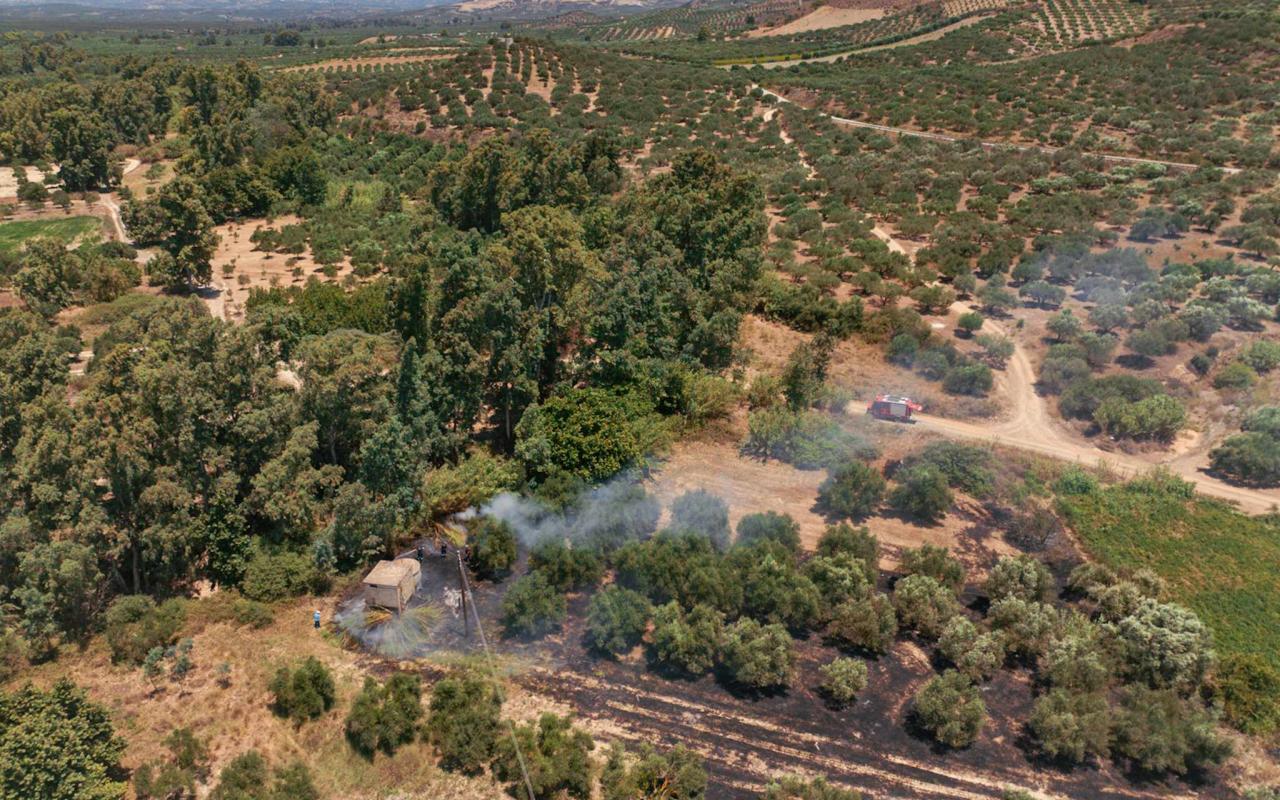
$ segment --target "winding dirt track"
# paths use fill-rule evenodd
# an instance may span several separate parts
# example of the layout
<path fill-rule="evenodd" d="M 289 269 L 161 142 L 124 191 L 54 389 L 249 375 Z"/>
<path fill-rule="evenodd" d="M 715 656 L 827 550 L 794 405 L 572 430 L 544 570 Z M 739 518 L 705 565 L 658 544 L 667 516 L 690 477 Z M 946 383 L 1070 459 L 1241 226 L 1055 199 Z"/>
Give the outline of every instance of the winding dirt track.
<path fill-rule="evenodd" d="M 1004 371 L 997 376 L 997 391 L 1007 400 L 1009 412 L 1005 419 L 991 423 L 971 423 L 925 414 L 916 416 L 919 424 L 957 438 L 987 441 L 1089 466 L 1103 466 L 1122 476 L 1132 477 L 1162 466 L 1195 485 L 1202 494 L 1236 503 L 1240 509 L 1249 513 L 1265 513 L 1280 505 L 1280 491 L 1251 489 L 1228 484 L 1202 472 L 1202 454 L 1194 453 L 1170 458 L 1157 463 L 1124 454 L 1108 452 L 1081 441 L 1063 429 L 1054 418 L 1045 399 L 1035 392 L 1036 377 L 1034 369 L 1025 351 L 1015 340 L 1015 350 Z M 983 327 L 986 331 L 1008 335 L 1000 326 L 988 320 Z"/>
<path fill-rule="evenodd" d="M 907 136 L 949 143 L 958 143 L 972 141 L 967 138 L 932 132 L 882 125 L 838 116 L 818 111 L 823 116 L 840 125 L 868 129 L 899 136 Z M 1177 170 L 1194 171 L 1202 165 L 1180 162 L 1096 153 L 1091 154 L 1110 163 L 1138 165 L 1155 165 Z M 1019 151 L 1036 151 L 1050 155 L 1057 153 L 1061 148 L 1044 145 L 1023 145 L 1006 142 L 990 141 L 981 141 L 977 143 L 985 149 L 1009 149 Z M 773 91 L 753 84 L 753 88 L 760 88 L 762 93 L 773 98 L 779 102 L 797 105 L 791 100 Z M 1218 167 L 1224 174 L 1233 175 L 1240 172 L 1239 168 L 1225 167 Z"/>
<path fill-rule="evenodd" d="M 1241 510 L 1250 513 L 1266 513 L 1280 506 L 1280 491 L 1253 489 L 1229 484 L 1205 473 L 1206 456 L 1202 449 L 1168 458 L 1156 463 L 1133 456 L 1106 451 L 1078 439 L 1059 425 L 1044 398 L 1036 393 L 1036 373 L 1025 351 L 1015 337 L 1010 337 L 1015 343 L 1015 350 L 1004 371 L 997 374 L 997 391 L 1007 399 L 1009 414 L 1004 420 L 992 423 L 972 423 L 924 414 L 915 416 L 919 424 L 957 438 L 985 441 L 1018 448 L 1054 458 L 1094 466 L 1102 466 L 1123 477 L 1134 477 L 1161 466 L 1195 485 L 1202 494 L 1236 503 Z M 871 232 L 894 252 L 909 256 L 907 250 L 884 228 L 878 225 Z M 1008 332 L 993 321 L 986 320 L 983 330 L 1009 336 Z M 800 160 L 813 176 L 816 170 L 802 149 L 796 146 Z M 792 101 L 762 87 L 764 93 L 786 104 Z M 773 120 L 775 109 L 765 111 L 765 120 Z M 1112 160 L 1144 161 L 1113 156 L 1103 156 Z M 834 121 L 866 125 L 832 116 Z M 968 311 L 968 307 L 958 304 L 953 310 Z M 1169 162 L 1147 162 L 1188 167 Z M 790 136 L 783 136 L 786 142 L 794 144 Z"/>

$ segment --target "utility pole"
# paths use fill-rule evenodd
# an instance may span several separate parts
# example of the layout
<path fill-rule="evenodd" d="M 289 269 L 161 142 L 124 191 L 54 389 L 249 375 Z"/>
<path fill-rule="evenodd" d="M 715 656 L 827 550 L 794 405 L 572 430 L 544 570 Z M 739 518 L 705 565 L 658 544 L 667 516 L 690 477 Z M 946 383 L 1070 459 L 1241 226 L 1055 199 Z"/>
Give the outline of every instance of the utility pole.
<path fill-rule="evenodd" d="M 460 549 L 455 547 L 455 556 L 457 561 L 460 584 L 462 613 L 464 620 L 464 631 L 466 638 L 470 638 L 470 617 L 468 611 L 468 603 L 469 587 L 466 578 Z"/>

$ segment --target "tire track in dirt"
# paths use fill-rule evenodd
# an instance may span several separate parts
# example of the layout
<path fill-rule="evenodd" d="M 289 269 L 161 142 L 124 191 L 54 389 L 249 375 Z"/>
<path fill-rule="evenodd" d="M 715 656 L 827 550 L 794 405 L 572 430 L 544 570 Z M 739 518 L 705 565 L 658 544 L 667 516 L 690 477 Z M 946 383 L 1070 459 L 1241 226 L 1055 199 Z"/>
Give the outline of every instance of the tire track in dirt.
<path fill-rule="evenodd" d="M 1265 513 L 1280 505 L 1280 492 L 1234 486 L 1202 472 L 1196 458 L 1172 456 L 1154 463 L 1135 456 L 1107 451 L 1076 439 L 1062 428 L 1049 409 L 1049 404 L 1035 389 L 1037 380 L 1034 368 L 1023 346 L 996 322 L 987 319 L 983 329 L 1009 337 L 1015 344 L 1014 353 L 1003 372 L 997 374 L 997 389 L 1007 401 L 1009 410 L 1005 419 L 996 422 L 972 423 L 922 413 L 916 416 L 919 424 L 954 437 L 991 442 L 1089 466 L 1102 466 L 1123 477 L 1134 477 L 1163 466 L 1195 486 L 1204 495 L 1233 502 L 1248 513 Z M 967 305 L 958 304 L 959 310 L 968 311 Z"/>

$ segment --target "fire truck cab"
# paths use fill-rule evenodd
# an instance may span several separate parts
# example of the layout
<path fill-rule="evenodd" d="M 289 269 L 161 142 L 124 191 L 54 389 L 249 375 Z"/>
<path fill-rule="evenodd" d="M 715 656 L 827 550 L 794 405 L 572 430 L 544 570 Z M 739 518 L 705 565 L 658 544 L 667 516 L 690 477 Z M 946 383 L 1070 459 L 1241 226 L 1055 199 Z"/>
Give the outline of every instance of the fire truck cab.
<path fill-rule="evenodd" d="M 876 397 L 868 406 L 866 413 L 878 419 L 897 421 L 909 421 L 913 413 L 923 411 L 923 406 L 907 397 L 882 394 Z"/>

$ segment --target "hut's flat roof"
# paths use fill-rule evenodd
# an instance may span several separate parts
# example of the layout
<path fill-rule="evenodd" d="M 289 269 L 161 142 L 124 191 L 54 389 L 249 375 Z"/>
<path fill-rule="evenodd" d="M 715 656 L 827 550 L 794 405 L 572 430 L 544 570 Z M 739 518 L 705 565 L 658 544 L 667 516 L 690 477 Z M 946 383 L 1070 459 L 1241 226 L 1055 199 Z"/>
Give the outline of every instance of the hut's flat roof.
<path fill-rule="evenodd" d="M 412 559 L 380 560 L 364 579 L 362 583 L 387 586 L 398 586 L 406 576 L 415 574 L 418 570 L 418 563 Z"/>

